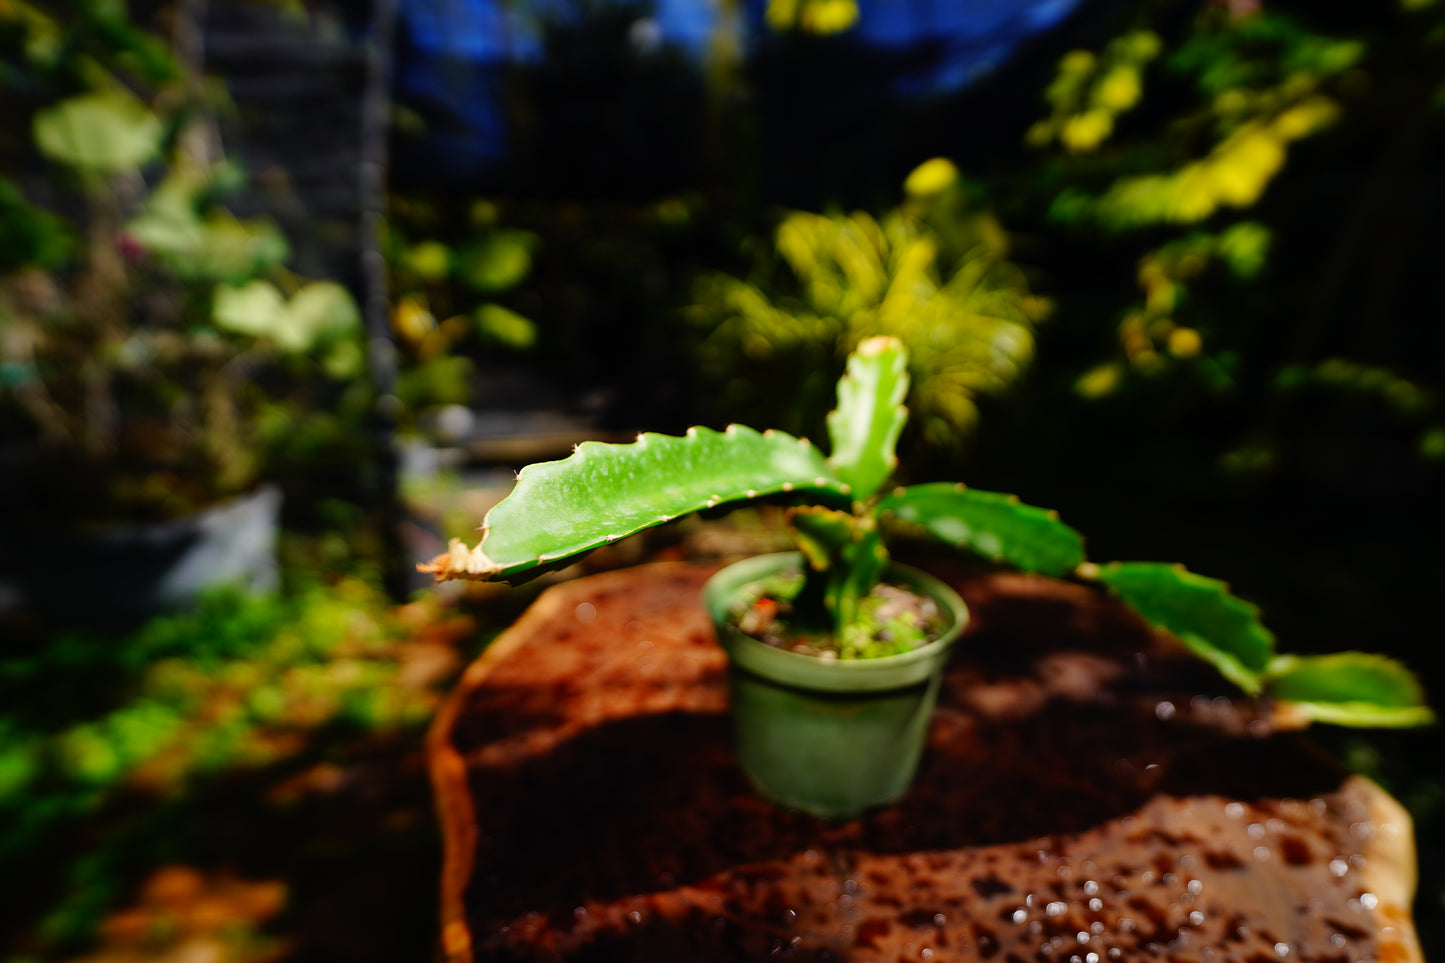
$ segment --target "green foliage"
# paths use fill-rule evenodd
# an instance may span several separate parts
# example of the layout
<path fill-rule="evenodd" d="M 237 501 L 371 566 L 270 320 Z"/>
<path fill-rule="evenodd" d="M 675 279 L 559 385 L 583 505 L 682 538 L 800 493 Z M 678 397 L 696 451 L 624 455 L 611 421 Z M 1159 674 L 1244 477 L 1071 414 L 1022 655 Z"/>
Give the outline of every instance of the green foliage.
<path fill-rule="evenodd" d="M 527 232 L 515 230 L 495 230 L 486 233 L 481 238 L 458 253 L 457 271 L 462 279 L 482 293 L 495 294 L 512 288 L 528 275 L 532 262 L 532 250 L 536 243 L 535 236 Z"/>
<path fill-rule="evenodd" d="M 813 570 L 822 574 L 822 603 L 830 624 L 844 632 L 860 623 L 861 606 L 880 579 L 890 557 L 882 543 L 876 519 L 816 506 L 800 506 L 789 510 L 787 517 L 788 529 Z M 840 654 L 847 658 L 849 653 L 840 650 Z"/>
<path fill-rule="evenodd" d="M 848 360 L 845 373 L 837 387 L 837 406 L 827 419 L 832 452 L 827 463 L 835 475 L 851 487 L 854 498 L 865 499 L 871 496 L 893 472 L 897 464 L 895 446 L 907 419 L 903 402 L 908 390 L 907 356 L 900 342 L 874 338 L 864 343 Z"/>
<path fill-rule="evenodd" d="M 160 149 L 163 130 L 160 120 L 139 101 L 125 93 L 105 91 L 72 97 L 36 114 L 33 123 L 33 133 L 37 147 L 50 158 L 90 173 L 107 174 L 133 169 L 156 157 Z"/>
<path fill-rule="evenodd" d="M 1244 691 L 1294 703 L 1301 717 L 1354 725 L 1416 725 L 1431 720 L 1421 691 L 1407 671 L 1386 660 L 1354 653 L 1294 661 L 1275 656 L 1274 639 L 1254 606 L 1230 594 L 1223 583 L 1163 563 L 1113 562 L 1102 567 L 1085 561 L 1082 538 L 1048 510 L 1022 504 L 1016 497 L 944 483 L 900 487 L 878 497 L 882 479 L 890 470 L 908 385 L 906 348 L 894 338 L 875 338 L 855 350 L 838 385 L 838 407 L 829 420 L 836 453 L 826 460 L 809 442 L 782 433 L 732 426 L 724 433 L 693 427 L 683 438 L 645 433 L 631 446 L 585 442 L 567 459 L 524 467 L 513 491 L 486 515 L 483 540 L 474 550 L 453 539 L 449 552 L 422 568 L 444 578 L 520 581 L 585 552 L 691 512 L 768 495 L 786 495 L 795 503 L 786 514 L 789 531 L 808 563 L 803 587 L 792 600 L 805 624 L 821 609 L 831 627 L 833 651 L 845 659 L 871 653 L 859 636 L 864 607 L 889 562 L 881 522 L 1026 571 L 1098 581 L 1148 622 L 1172 635 Z"/>
<path fill-rule="evenodd" d="M 958 483 L 928 483 L 897 489 L 882 499 L 876 511 L 884 522 L 899 522 L 907 529 L 917 529 L 936 540 L 1007 565 L 1052 576 L 1069 576 L 1084 560 L 1083 542 L 1079 534 L 1059 520 L 1056 512 L 1022 504 L 1015 496 L 970 489 Z"/>
<path fill-rule="evenodd" d="M 851 28 L 859 16 L 857 0 L 768 0 L 764 15 L 769 28 L 784 33 L 793 31 L 820 36 L 827 36 L 842 33 Z"/>
<path fill-rule="evenodd" d="M 1144 68 L 1161 53 L 1160 37 L 1148 30 L 1135 30 L 1113 39 L 1098 57 L 1086 50 L 1073 50 L 1060 60 L 1057 76 L 1044 93 L 1052 109 L 1050 117 L 1035 124 L 1027 133 L 1028 143 L 1041 147 L 1056 141 L 1071 153 L 1080 154 L 1095 151 L 1112 133 L 1118 116 L 1134 108 L 1141 100 Z"/>
<path fill-rule="evenodd" d="M 478 332 L 484 340 L 518 351 L 525 351 L 537 344 L 538 330 L 534 322 L 511 310 L 500 305 L 487 303 L 480 306 L 475 313 Z"/>
<path fill-rule="evenodd" d="M 807 441 L 777 431 L 763 433 L 735 424 L 722 433 L 706 428 L 692 428 L 684 438 L 644 433 L 630 446 L 584 442 L 569 459 L 524 467 L 511 495 L 487 514 L 482 545 L 464 562 L 470 575 L 507 580 L 530 577 L 539 566 L 555 563 L 695 511 L 784 491 L 811 490 L 840 497 L 847 494 L 847 485 L 831 473 L 821 453 Z"/>
<path fill-rule="evenodd" d="M 224 168 L 201 172 L 184 163 L 177 165 L 150 196 L 142 213 L 128 222 L 124 230 L 179 279 L 186 282 L 221 282 L 238 285 L 278 267 L 289 255 L 289 247 L 283 235 L 271 224 L 261 219 L 239 220 L 221 207 L 206 211 L 216 185 L 224 182 L 228 171 Z"/>
<path fill-rule="evenodd" d="M 774 257 L 760 260 L 750 280 L 713 274 L 699 280 L 690 316 L 706 333 L 699 360 L 723 384 L 721 404 L 732 412 L 795 412 L 787 427 L 796 431 L 813 430 L 812 412 L 831 402 L 821 381 L 797 379 L 797 372 L 825 370 L 869 337 L 889 335 L 909 344 L 914 391 L 913 414 L 927 440 L 951 445 L 969 434 L 977 418 L 976 398 L 1005 393 L 1033 360 L 1035 323 L 1046 314 L 1047 304 L 1033 295 L 1020 269 L 1008 261 L 1008 240 L 995 219 L 975 207 L 950 162 L 939 158 L 921 165 L 906 183 L 909 201 L 878 219 L 861 211 L 846 216 L 791 212 L 777 228 Z M 769 386 L 790 385 L 791 392 L 767 394 Z M 741 370 L 752 372 L 749 378 L 722 377 Z"/>
<path fill-rule="evenodd" d="M 1127 563 L 1115 562 L 1100 568 L 1095 577 L 1152 624 L 1173 634 L 1197 655 L 1214 665 L 1226 678 L 1251 694 L 1261 691 L 1262 678 L 1274 657 L 1274 637 L 1259 621 L 1259 609 L 1230 594 L 1224 583 L 1186 571 L 1181 566 L 1140 562 Z"/>
<path fill-rule="evenodd" d="M 41 833 L 97 806 L 126 785 L 171 795 L 181 792 L 197 778 L 220 769 L 269 763 L 291 751 L 287 735 L 349 719 L 372 730 L 415 724 L 433 706 L 430 693 L 388 688 L 399 667 L 391 647 L 402 634 L 381 592 L 358 580 L 343 580 L 331 586 L 313 585 L 289 597 L 260 597 L 229 590 L 209 594 L 194 612 L 154 619 L 133 634 L 117 639 L 71 632 L 31 656 L 9 657 L 0 663 L 0 825 L 0 855 L 10 858 L 43 842 Z M 63 676 L 70 698 L 54 698 L 44 685 Z"/>
<path fill-rule="evenodd" d="M 225 160 L 196 161 L 212 120 L 214 92 L 170 58 L 167 43 L 131 21 L 124 3 L 69 4 L 62 18 L 19 2 L 0 8 L 0 88 L 6 91 L 8 125 L 19 134 L 3 150 L 23 174 L 20 187 L 0 181 L 0 368 L 0 424 L 27 455 L 17 476 L 18 493 L 32 517 L 56 517 L 65 523 L 168 518 L 251 488 L 271 463 L 264 429 L 271 407 L 285 403 L 324 419 L 332 418 L 325 379 L 351 379 L 362 373 L 361 325 L 351 298 L 337 285 L 296 278 L 281 268 L 290 251 L 284 236 L 268 221 L 236 219 L 220 202 L 244 180 Z"/>
<path fill-rule="evenodd" d="M 69 257 L 74 247 L 74 237 L 63 219 L 49 211 L 29 204 L 18 186 L 0 176 L 0 272 L 6 272 L 27 265 L 51 268 L 57 267 Z"/>
<path fill-rule="evenodd" d="M 1396 661 L 1380 655 L 1356 652 L 1347 652 L 1316 656 L 1279 655 L 1269 665 L 1264 681 L 1267 692 L 1274 698 L 1287 704 L 1290 711 L 1309 720 L 1350 726 L 1407 727 L 1431 724 L 1435 719 L 1426 704 L 1424 691 L 1410 671 Z"/>
<path fill-rule="evenodd" d="M 220 286 L 216 289 L 213 307 L 213 321 L 221 328 L 254 337 L 269 339 L 284 351 L 300 353 L 316 351 L 323 344 L 334 345 L 344 343 L 359 332 L 361 324 L 360 313 L 347 290 L 335 282 L 313 282 L 303 285 L 288 301 L 275 285 L 258 278 L 241 287 Z"/>
<path fill-rule="evenodd" d="M 387 251 L 394 293 L 390 324 L 399 350 L 400 378 L 396 395 L 403 404 L 398 418 L 404 430 L 417 430 L 425 424 L 420 415 L 440 405 L 466 403 L 471 398 L 471 382 L 477 363 L 500 351 L 522 355 L 538 348 L 542 336 L 537 323 L 517 309 L 514 291 L 532 275 L 541 238 L 534 232 L 500 225 L 501 214 L 496 205 L 483 199 L 472 203 L 469 215 L 459 222 L 422 201 L 393 197 Z"/>

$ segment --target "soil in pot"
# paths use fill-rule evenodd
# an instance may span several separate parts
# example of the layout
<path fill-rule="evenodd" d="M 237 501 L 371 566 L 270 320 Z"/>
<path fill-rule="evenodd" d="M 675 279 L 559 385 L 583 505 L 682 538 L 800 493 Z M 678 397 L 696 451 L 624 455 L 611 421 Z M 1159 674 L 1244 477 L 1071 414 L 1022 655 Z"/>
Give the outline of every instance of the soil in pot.
<path fill-rule="evenodd" d="M 860 604 L 860 619 L 836 640 L 830 626 L 818 624 L 819 620 L 799 616 L 799 600 L 804 587 L 804 573 L 798 569 L 788 569 L 745 586 L 730 611 L 738 631 L 772 647 L 825 660 L 871 659 L 903 654 L 919 649 L 940 637 L 947 623 L 935 600 L 899 584 L 879 583 Z"/>

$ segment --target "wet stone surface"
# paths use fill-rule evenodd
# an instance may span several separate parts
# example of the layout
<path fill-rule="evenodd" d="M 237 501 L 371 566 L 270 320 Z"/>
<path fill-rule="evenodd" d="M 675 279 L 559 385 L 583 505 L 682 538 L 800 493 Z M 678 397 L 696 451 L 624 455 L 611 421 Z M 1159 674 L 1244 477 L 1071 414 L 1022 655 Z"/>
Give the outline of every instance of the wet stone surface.
<path fill-rule="evenodd" d="M 431 761 L 447 843 L 441 944 L 449 960 L 993 960 L 1002 963 L 1102 963 L 1119 960 L 1401 962 L 1420 958 L 1408 913 L 1413 861 L 1409 819 L 1378 787 L 1347 776 L 1297 734 L 1272 732 L 1262 708 L 1234 696 L 1211 671 L 1086 588 L 1032 577 L 949 573 L 973 611 L 973 621 L 950 662 L 918 784 L 902 803 L 851 823 L 831 824 L 772 806 L 751 792 L 729 749 L 725 664 L 696 596 L 710 569 L 671 563 L 610 573 L 554 587 L 471 669 L 432 732 Z"/>

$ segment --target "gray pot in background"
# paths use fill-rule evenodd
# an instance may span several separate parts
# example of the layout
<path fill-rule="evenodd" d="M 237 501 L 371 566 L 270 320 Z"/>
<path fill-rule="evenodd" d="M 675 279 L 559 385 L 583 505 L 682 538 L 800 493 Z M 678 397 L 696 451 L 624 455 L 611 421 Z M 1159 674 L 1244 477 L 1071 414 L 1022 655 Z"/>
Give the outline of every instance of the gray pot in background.
<path fill-rule="evenodd" d="M 186 608 L 210 588 L 233 586 L 261 593 L 279 588 L 277 549 L 282 498 L 280 490 L 268 485 L 181 518 L 157 523 L 118 525 L 99 530 L 52 532 L 45 536 L 33 535 L 21 546 L 11 545 L 10 573 L 0 577 L 0 616 L 29 611 L 50 623 L 112 629 L 130 628 L 153 616 Z"/>

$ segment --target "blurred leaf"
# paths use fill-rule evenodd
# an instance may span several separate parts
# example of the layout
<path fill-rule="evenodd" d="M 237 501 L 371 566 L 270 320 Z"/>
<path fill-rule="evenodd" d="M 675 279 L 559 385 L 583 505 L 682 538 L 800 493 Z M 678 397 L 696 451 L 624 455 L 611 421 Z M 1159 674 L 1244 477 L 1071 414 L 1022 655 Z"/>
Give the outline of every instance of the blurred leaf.
<path fill-rule="evenodd" d="M 352 333 L 361 327 L 360 312 L 347 289 L 339 283 L 328 281 L 318 281 L 306 284 L 292 297 L 286 309 L 285 325 L 277 339 L 283 349 L 303 353 L 321 342 Z"/>
<path fill-rule="evenodd" d="M 425 241 L 409 247 L 403 257 L 403 265 L 423 281 L 436 282 L 444 279 L 451 271 L 452 253 L 447 246 L 437 241 Z"/>
<path fill-rule="evenodd" d="M 488 303 L 478 308 L 475 314 L 479 334 L 486 340 L 519 351 L 529 350 L 535 345 L 538 335 L 537 325 L 523 316 L 500 305 Z"/>
<path fill-rule="evenodd" d="M 1305 656 L 1282 655 L 1272 660 L 1264 679 L 1265 692 L 1274 699 L 1289 703 L 1288 710 L 1315 721 L 1351 726 L 1409 727 L 1429 724 L 1435 720 L 1426 703 L 1423 688 L 1411 672 L 1401 664 L 1384 656 L 1359 652 L 1343 652 L 1325 655 Z"/>
<path fill-rule="evenodd" d="M 474 366 L 467 357 L 443 355 L 424 362 L 400 374 L 397 386 L 397 395 L 407 410 L 415 413 L 440 404 L 466 404 L 471 398 L 471 376 Z"/>
<path fill-rule="evenodd" d="M 906 178 L 904 184 L 905 193 L 912 197 L 925 197 L 940 193 L 957 184 L 959 180 L 959 171 L 952 161 L 946 158 L 937 157 L 924 162 L 914 169 Z"/>
<path fill-rule="evenodd" d="M 26 265 L 35 265 L 48 268 L 56 267 L 68 257 L 74 245 L 74 240 L 64 221 L 53 213 L 28 203 L 18 187 L 7 179 L 0 177 L 0 271 L 8 271 Z"/>
<path fill-rule="evenodd" d="M 1229 593 L 1225 583 L 1189 572 L 1181 566 L 1146 562 L 1116 562 L 1099 568 L 1096 579 L 1108 587 L 1147 621 L 1173 634 L 1189 649 L 1215 666 L 1224 676 L 1250 694 L 1260 692 L 1262 676 L 1274 657 L 1274 636 L 1260 623 L 1258 608 Z"/>
<path fill-rule="evenodd" d="M 49 158 L 82 169 L 99 173 L 113 173 L 137 167 L 155 157 L 159 152 L 163 130 L 159 119 L 134 97 L 114 92 L 98 92 L 73 97 L 35 115 L 32 128 L 37 147 Z"/>
<path fill-rule="evenodd" d="M 460 252 L 457 268 L 462 278 L 478 290 L 487 293 L 496 293 L 509 289 L 524 280 L 532 266 L 531 252 L 536 237 L 528 232 L 516 230 L 497 230 L 489 233 L 480 241 Z"/>
<path fill-rule="evenodd" d="M 274 284 L 264 280 L 254 280 L 241 287 L 225 285 L 218 286 L 214 293 L 212 319 L 217 326 L 233 332 L 260 338 L 271 338 L 283 324 L 286 307 L 284 296 Z"/>
<path fill-rule="evenodd" d="M 1016 496 L 971 489 L 954 483 L 926 483 L 896 490 L 877 505 L 879 517 L 915 526 L 944 543 L 1020 569 L 1052 576 L 1070 575 L 1084 560 L 1083 541 L 1077 532 L 1059 520 L 1057 512 L 1021 503 Z"/>
<path fill-rule="evenodd" d="M 218 286 L 214 295 L 213 318 L 218 327 L 238 333 L 270 340 L 285 352 L 306 352 L 320 343 L 355 331 L 361 325 L 359 312 L 347 289 L 334 282 L 313 282 L 304 286 L 288 302 L 274 284 L 264 280 L 255 280 L 241 287 Z"/>

